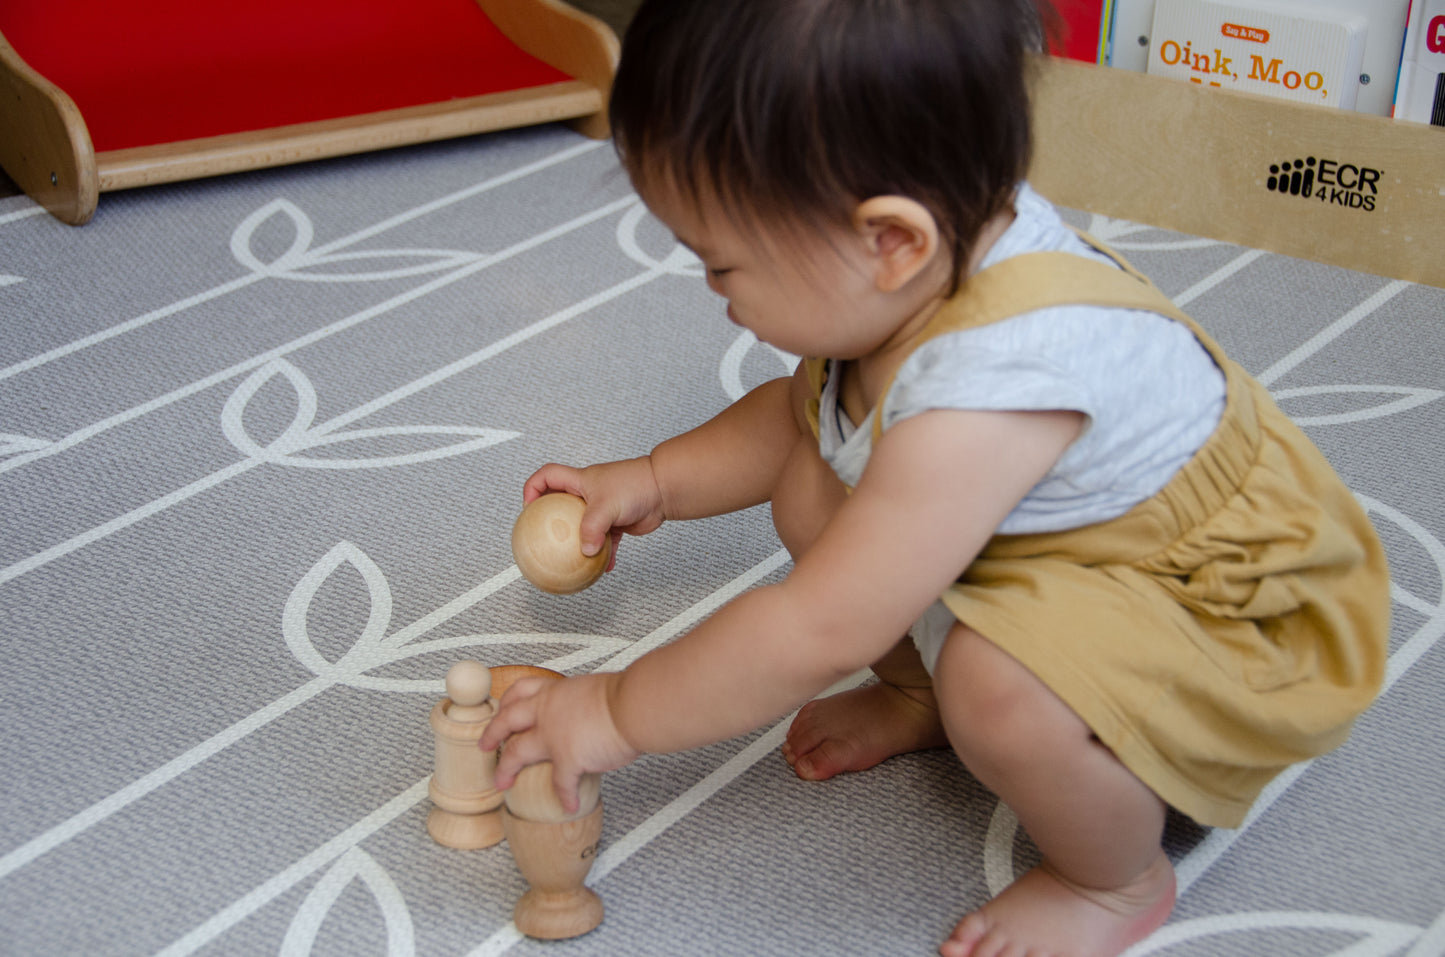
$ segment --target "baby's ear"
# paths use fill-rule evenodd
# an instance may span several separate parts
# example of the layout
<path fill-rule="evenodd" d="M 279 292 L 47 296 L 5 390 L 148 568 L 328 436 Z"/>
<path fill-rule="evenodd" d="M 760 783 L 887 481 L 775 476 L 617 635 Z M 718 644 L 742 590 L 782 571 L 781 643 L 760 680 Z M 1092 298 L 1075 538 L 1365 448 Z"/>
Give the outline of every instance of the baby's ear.
<path fill-rule="evenodd" d="M 902 288 L 932 262 L 940 248 L 939 229 L 933 216 L 921 203 L 903 196 L 885 195 L 870 198 L 860 203 L 854 213 L 854 225 L 876 265 L 875 284 L 880 291 L 892 292 Z"/>

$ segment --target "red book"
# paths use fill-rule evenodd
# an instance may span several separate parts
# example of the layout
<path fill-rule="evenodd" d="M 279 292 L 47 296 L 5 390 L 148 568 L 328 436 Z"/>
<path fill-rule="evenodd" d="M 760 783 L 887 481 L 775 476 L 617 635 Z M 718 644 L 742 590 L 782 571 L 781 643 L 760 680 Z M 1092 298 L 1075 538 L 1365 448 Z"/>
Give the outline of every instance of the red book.
<path fill-rule="evenodd" d="M 1057 55 L 1090 63 L 1102 62 L 1101 50 L 1102 32 L 1106 0 L 1052 0 L 1052 4 L 1057 11 L 1062 29 L 1062 36 L 1056 38 L 1052 51 Z"/>

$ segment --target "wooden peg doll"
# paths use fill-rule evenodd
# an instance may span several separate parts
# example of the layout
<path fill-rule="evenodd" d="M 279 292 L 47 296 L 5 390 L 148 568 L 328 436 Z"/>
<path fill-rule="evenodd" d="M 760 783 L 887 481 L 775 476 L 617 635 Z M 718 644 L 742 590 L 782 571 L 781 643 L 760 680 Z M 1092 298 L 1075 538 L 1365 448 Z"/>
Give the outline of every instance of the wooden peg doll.
<path fill-rule="evenodd" d="M 430 713 L 430 723 L 435 735 L 435 769 L 428 791 L 434 806 L 427 820 L 427 830 L 438 843 L 452 848 L 475 849 L 495 845 L 503 839 L 501 812 L 503 797 L 493 786 L 497 752 L 482 752 L 477 744 L 495 712 L 491 671 L 478 661 L 461 661 L 452 666 L 446 677 L 447 697 L 438 702 Z"/>

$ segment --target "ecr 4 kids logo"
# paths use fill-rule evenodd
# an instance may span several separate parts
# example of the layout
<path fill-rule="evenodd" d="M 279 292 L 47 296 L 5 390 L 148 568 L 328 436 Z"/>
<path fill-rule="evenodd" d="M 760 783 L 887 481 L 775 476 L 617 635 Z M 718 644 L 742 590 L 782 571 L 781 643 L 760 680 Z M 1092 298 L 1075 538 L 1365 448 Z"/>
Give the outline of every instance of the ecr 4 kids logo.
<path fill-rule="evenodd" d="M 1382 171 L 1371 167 L 1308 156 L 1270 165 L 1266 188 L 1274 192 L 1315 200 L 1326 204 L 1372 212 L 1375 208 Z"/>

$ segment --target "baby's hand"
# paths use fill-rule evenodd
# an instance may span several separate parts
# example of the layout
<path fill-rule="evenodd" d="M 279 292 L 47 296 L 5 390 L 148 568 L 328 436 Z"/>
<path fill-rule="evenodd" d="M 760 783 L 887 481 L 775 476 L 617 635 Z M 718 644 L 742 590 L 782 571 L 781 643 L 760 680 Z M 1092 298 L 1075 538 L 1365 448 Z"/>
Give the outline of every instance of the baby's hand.
<path fill-rule="evenodd" d="M 486 752 L 504 743 L 496 768 L 495 785 L 499 791 L 510 788 L 521 768 L 543 761 L 553 762 L 554 786 L 565 811 L 573 814 L 579 809 L 578 784 L 583 773 L 604 772 L 627 765 L 640 753 L 628 743 L 614 725 L 608 701 L 620 675 L 611 673 L 564 679 L 533 678 L 520 680 L 506 692 L 478 745 Z"/>
<path fill-rule="evenodd" d="M 616 548 L 623 534 L 642 535 L 654 531 L 665 519 L 661 494 L 648 457 L 591 466 L 581 469 L 555 464 L 546 465 L 531 476 L 524 485 L 524 504 L 528 504 L 545 493 L 561 491 L 581 497 L 588 505 L 581 521 L 580 536 L 583 554 L 590 557 L 601 550 L 609 537 L 613 540 L 611 569 L 615 562 Z"/>

